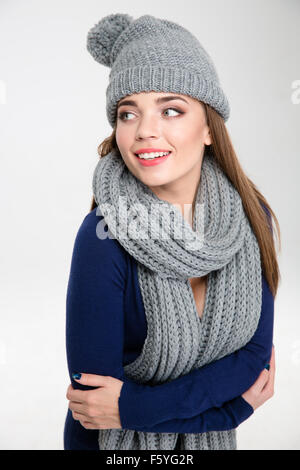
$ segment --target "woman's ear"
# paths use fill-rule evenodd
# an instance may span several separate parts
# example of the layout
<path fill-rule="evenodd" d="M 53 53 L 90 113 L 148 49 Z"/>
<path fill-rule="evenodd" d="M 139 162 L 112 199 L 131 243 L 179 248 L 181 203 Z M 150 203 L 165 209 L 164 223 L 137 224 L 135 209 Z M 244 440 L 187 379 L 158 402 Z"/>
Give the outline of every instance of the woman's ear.
<path fill-rule="evenodd" d="M 204 140 L 204 144 L 207 145 L 211 145 L 212 143 L 212 141 L 211 136 L 209 128 L 208 131 Z"/>

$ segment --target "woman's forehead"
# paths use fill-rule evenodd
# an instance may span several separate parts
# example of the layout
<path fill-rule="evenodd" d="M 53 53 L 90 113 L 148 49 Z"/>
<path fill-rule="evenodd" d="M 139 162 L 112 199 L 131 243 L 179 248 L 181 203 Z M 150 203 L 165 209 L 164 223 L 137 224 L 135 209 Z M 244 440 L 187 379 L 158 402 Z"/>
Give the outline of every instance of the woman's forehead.
<path fill-rule="evenodd" d="M 147 92 L 142 92 L 130 94 L 123 97 L 117 102 L 119 107 L 123 101 L 131 101 L 137 103 L 147 100 L 147 101 L 155 103 L 160 103 L 165 101 L 169 97 L 174 98 L 178 97 L 188 103 L 188 104 L 194 101 L 200 102 L 196 99 L 184 94 L 172 92 L 165 92 L 149 91 L 145 91 Z"/>

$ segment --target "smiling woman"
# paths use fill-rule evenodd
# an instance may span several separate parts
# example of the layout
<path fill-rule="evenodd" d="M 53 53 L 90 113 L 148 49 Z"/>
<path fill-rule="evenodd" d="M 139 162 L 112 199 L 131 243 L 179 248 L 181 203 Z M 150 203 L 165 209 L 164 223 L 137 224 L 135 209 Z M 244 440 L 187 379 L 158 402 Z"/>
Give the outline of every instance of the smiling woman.
<path fill-rule="evenodd" d="M 85 218 L 76 238 L 72 260 L 67 299 L 67 346 L 69 371 L 82 373 L 82 381 L 73 382 L 68 395 L 71 401 L 65 428 L 65 448 L 97 448 L 101 450 L 173 450 L 231 450 L 237 448 L 235 428 L 272 396 L 274 383 L 274 362 L 272 358 L 270 373 L 264 368 L 272 352 L 274 300 L 278 288 L 279 272 L 274 243 L 273 219 L 279 236 L 279 224 L 267 201 L 243 170 L 233 148 L 225 125 L 230 109 L 211 58 L 192 34 L 174 22 L 145 15 L 136 20 L 125 14 L 113 14 L 104 18 L 88 32 L 88 50 L 97 61 L 111 68 L 106 110 L 113 132 L 98 148 L 100 158 L 93 173 L 93 199 L 90 213 Z M 103 220 L 107 223 L 107 237 L 98 237 L 97 226 Z M 100 386 L 95 390 L 80 388 L 89 384 Z M 172 220 L 174 231 L 170 234 L 168 220 Z M 149 219 L 154 230 L 149 236 Z M 152 46 L 149 57 L 149 40 Z"/>

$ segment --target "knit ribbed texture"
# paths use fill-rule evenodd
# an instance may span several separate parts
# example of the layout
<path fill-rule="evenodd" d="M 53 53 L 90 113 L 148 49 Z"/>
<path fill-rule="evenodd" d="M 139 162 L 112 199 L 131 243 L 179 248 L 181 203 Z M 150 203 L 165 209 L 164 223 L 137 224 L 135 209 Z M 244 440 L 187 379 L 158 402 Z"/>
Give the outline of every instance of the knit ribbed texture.
<path fill-rule="evenodd" d="M 128 170 L 118 150 L 113 150 L 99 161 L 93 174 L 93 190 L 95 199 L 108 227 L 109 235 L 115 238 L 137 261 L 139 283 L 144 305 L 148 328 L 147 335 L 141 354 L 131 363 L 124 366 L 126 376 L 139 383 L 151 385 L 167 382 L 225 356 L 243 347 L 255 333 L 260 318 L 262 294 L 262 278 L 259 246 L 243 207 L 240 195 L 220 168 L 212 156 L 204 154 L 199 185 L 197 190 L 192 228 L 176 207 L 160 199 Z M 99 449 L 104 450 L 173 450 L 179 433 L 151 433 L 122 429 L 99 430 Z M 195 434 L 180 434 L 181 449 L 194 450 L 236 450 L 236 429 L 226 431 L 217 431 Z M 208 283 L 202 319 L 198 315 L 192 289 L 188 278 L 208 275 Z M 130 236 L 131 232 L 127 233 L 128 221 L 138 220 L 140 232 L 149 234 L 149 219 L 141 216 L 141 208 L 141 204 L 151 216 L 162 236 L 153 238 Z M 185 238 L 170 237 L 168 219 L 159 217 L 159 212 L 150 211 L 154 202 L 162 209 L 173 211 L 174 233 L 184 229 Z M 188 244 L 190 240 L 201 240 L 198 249 L 196 243 Z M 120 197 L 126 210 L 119 210 Z M 204 237 L 199 235 L 202 226 Z M 113 212 L 117 219 L 112 218 Z"/>
<path fill-rule="evenodd" d="M 115 123 L 117 102 L 125 96 L 136 93 L 149 91 L 166 92 L 185 94 L 208 104 L 212 107 L 222 116 L 225 121 L 229 118 L 230 110 L 228 101 L 221 87 L 218 75 L 212 59 L 194 35 L 183 27 L 178 24 L 165 19 L 156 18 L 150 15 L 144 15 L 135 20 L 127 14 L 112 14 L 103 18 L 88 31 L 87 42 L 87 49 L 96 61 L 111 68 L 109 76 L 109 84 L 106 91 L 106 111 L 108 120 L 112 127 Z"/>

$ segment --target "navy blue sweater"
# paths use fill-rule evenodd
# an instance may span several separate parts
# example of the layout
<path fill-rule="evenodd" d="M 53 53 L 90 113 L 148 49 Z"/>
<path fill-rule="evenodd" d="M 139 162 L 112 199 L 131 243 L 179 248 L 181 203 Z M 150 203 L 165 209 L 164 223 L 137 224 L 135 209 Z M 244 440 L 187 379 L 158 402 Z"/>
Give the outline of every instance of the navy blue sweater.
<path fill-rule="evenodd" d="M 199 433 L 209 431 L 227 430 L 235 428 L 253 413 L 253 408 L 241 395 L 250 388 L 270 359 L 272 350 L 274 311 L 274 299 L 264 276 L 262 276 L 263 289 L 261 317 L 256 332 L 248 344 L 239 350 L 167 383 L 153 386 L 135 383 L 124 375 L 124 366 L 134 360 L 141 352 L 147 333 L 147 323 L 137 275 L 137 267 L 135 259 L 113 238 L 99 239 L 96 233 L 97 223 L 104 218 L 93 209 L 84 219 L 78 231 L 74 244 L 66 300 L 66 345 L 68 368 L 71 383 L 75 389 L 89 390 L 95 388 L 82 385 L 73 380 L 71 373 L 78 372 L 112 376 L 124 381 L 119 399 L 119 409 L 122 428 L 150 432 Z M 64 450 L 98 450 L 98 430 L 85 429 L 78 420 L 74 420 L 70 409 L 68 409 L 64 429 Z"/>

